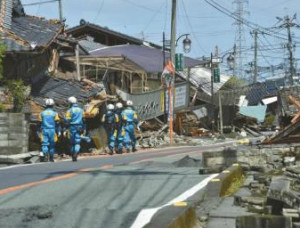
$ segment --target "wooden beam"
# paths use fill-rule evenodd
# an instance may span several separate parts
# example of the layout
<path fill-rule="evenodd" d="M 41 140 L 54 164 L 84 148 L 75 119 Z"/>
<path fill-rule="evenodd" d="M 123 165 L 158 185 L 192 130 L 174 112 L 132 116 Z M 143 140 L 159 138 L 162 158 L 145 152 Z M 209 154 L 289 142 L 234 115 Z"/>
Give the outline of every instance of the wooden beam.
<path fill-rule="evenodd" d="M 288 97 L 294 105 L 296 105 L 297 108 L 300 109 L 300 103 L 296 98 L 291 95 L 288 95 Z"/>

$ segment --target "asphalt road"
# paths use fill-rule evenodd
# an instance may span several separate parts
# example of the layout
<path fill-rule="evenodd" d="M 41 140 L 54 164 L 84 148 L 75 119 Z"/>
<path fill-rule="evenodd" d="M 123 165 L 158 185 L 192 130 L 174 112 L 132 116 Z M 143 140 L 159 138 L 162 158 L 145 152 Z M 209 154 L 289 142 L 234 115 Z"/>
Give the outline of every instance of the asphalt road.
<path fill-rule="evenodd" d="M 200 176 L 196 167 L 174 167 L 173 162 L 188 154 L 201 157 L 201 151 L 218 145 L 205 147 L 185 147 L 169 148 L 138 153 L 113 156 L 105 156 L 81 159 L 76 163 L 69 161 L 39 164 L 0 169 L 0 227 L 38 227 L 45 228 L 61 227 L 122 228 L 129 228 L 135 220 L 141 209 L 157 207 L 167 203 L 203 180 L 206 176 Z"/>

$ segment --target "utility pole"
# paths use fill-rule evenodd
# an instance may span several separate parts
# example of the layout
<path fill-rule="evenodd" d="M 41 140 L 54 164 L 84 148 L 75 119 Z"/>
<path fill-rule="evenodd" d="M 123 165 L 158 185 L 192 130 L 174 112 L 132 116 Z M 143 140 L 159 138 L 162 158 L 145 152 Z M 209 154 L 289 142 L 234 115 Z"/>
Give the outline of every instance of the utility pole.
<path fill-rule="evenodd" d="M 288 15 L 283 18 L 277 17 L 276 17 L 279 21 L 283 21 L 283 24 L 278 27 L 281 28 L 285 28 L 287 29 L 288 37 L 288 42 L 287 47 L 289 55 L 289 76 L 288 80 L 290 85 L 292 85 L 294 84 L 293 77 L 296 76 L 295 68 L 294 63 L 293 48 L 293 44 L 291 32 L 291 27 L 300 27 L 299 25 L 293 22 L 296 18 L 296 14 L 294 14 L 293 18 L 290 18 Z"/>
<path fill-rule="evenodd" d="M 290 29 L 292 25 L 289 17 L 287 15 L 286 18 L 286 26 L 288 34 L 288 42 L 287 46 L 289 54 L 290 71 L 290 82 L 292 86 L 294 84 L 293 79 L 293 78 L 295 74 L 294 67 L 294 60 L 292 46 L 293 46 L 292 43 L 291 31 Z"/>
<path fill-rule="evenodd" d="M 63 21 L 62 7 L 62 0 L 58 0 L 59 12 L 59 17 L 61 24 Z"/>
<path fill-rule="evenodd" d="M 287 46 L 289 53 L 290 71 L 290 82 L 292 86 L 294 84 L 294 80 L 293 78 L 295 75 L 294 61 L 293 50 L 292 51 L 293 45 L 291 31 L 292 22 L 289 17 L 290 16 L 286 16 L 285 18 L 286 22 L 286 26 L 288 34 L 288 42 Z"/>
<path fill-rule="evenodd" d="M 257 41 L 258 35 L 258 31 L 256 30 L 254 30 L 254 66 L 253 79 L 253 83 L 256 83 L 257 81 L 258 72 L 257 71 L 257 53 L 258 45 Z"/>
<path fill-rule="evenodd" d="M 211 113 L 212 117 L 211 118 L 211 123 L 212 131 L 214 134 L 214 77 L 213 73 L 214 75 L 213 68 L 214 70 L 213 65 L 213 55 L 211 52 L 211 61 L 210 65 L 211 69 Z"/>
<path fill-rule="evenodd" d="M 167 123 L 166 102 L 166 85 L 167 85 L 165 81 L 164 80 L 162 87 L 163 85 L 163 91 L 164 107 L 164 121 L 165 125 Z M 165 32 L 163 32 L 163 70 L 166 64 L 165 57 Z"/>
<path fill-rule="evenodd" d="M 212 131 L 214 134 L 215 120 L 215 115 L 214 98 L 214 89 L 215 75 L 216 77 L 215 72 L 216 70 L 219 71 L 219 60 L 220 62 L 218 55 L 218 46 L 216 46 L 215 49 L 215 54 L 214 56 L 211 52 L 211 112 L 212 118 L 211 116 Z M 218 82 L 220 82 L 219 80 Z M 220 75 L 219 76 L 220 78 Z"/>
<path fill-rule="evenodd" d="M 170 53 L 171 57 L 171 61 L 174 67 L 175 59 L 175 50 L 176 44 L 175 46 L 176 38 L 176 18 L 177 0 L 172 0 L 171 28 L 171 48 Z M 173 103 L 174 99 L 173 98 L 173 94 L 175 79 L 175 73 L 173 73 L 172 77 L 172 81 L 169 86 L 169 130 L 170 144 L 172 144 L 173 140 L 173 116 L 174 108 Z"/>

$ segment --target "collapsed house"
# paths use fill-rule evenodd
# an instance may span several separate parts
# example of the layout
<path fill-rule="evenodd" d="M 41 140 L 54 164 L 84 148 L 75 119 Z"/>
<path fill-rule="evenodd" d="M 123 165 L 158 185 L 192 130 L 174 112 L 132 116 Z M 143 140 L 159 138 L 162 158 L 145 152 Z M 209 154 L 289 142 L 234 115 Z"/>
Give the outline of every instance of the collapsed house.
<path fill-rule="evenodd" d="M 291 87 L 287 87 L 281 88 L 278 92 L 278 117 L 281 131 L 278 132 L 273 136 L 265 141 L 266 144 L 292 143 L 296 144 L 299 143 L 300 137 L 299 132 L 300 134 L 300 86 L 293 86 Z"/>
<path fill-rule="evenodd" d="M 55 71 L 57 62 L 53 61 L 58 54 L 58 50 L 60 47 L 56 40 L 59 34 L 62 34 L 64 27 L 58 20 L 47 20 L 38 17 L 26 15 L 24 9 L 20 0 L 1 0 L 0 16 L 1 20 L 0 25 L 0 30 L 2 39 L 1 42 L 5 45 L 6 49 L 5 56 L 3 60 L 3 74 L 6 79 L 22 79 L 27 83 L 31 83 L 37 81 L 39 76 L 47 71 L 51 73 Z"/>

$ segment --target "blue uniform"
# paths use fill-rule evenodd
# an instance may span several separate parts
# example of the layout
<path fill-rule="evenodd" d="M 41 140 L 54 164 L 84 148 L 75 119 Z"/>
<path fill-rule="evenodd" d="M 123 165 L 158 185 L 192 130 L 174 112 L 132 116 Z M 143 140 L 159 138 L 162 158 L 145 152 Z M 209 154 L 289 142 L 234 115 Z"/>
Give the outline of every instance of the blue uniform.
<path fill-rule="evenodd" d="M 135 123 L 136 125 L 138 121 L 137 117 L 137 113 L 130 107 L 127 107 L 122 113 L 122 119 L 124 122 L 125 135 L 124 140 L 124 145 L 128 153 L 130 150 L 130 141 L 131 143 L 133 153 L 136 149 L 136 139 L 134 133 Z"/>
<path fill-rule="evenodd" d="M 103 122 L 104 122 L 107 135 L 108 142 L 108 146 L 111 152 L 112 152 L 115 146 L 116 139 L 117 135 L 117 131 L 116 126 L 119 122 L 119 120 L 118 115 L 117 115 L 112 111 L 108 110 L 104 115 L 103 118 Z"/>
<path fill-rule="evenodd" d="M 121 153 L 123 148 L 123 144 L 125 133 L 125 131 L 122 118 L 122 109 L 118 108 L 117 110 L 116 108 L 116 115 L 118 116 L 119 122 L 117 123 L 116 124 L 117 135 L 116 146 L 118 150 L 119 153 Z"/>
<path fill-rule="evenodd" d="M 71 108 L 66 112 L 66 118 L 67 124 L 69 127 L 69 137 L 71 145 L 71 152 L 73 155 L 77 155 L 78 154 L 80 150 L 81 136 L 84 129 L 84 124 L 83 119 L 85 116 L 85 114 L 82 108 L 79 107 L 78 104 L 73 104 Z"/>
<path fill-rule="evenodd" d="M 41 123 L 41 133 L 42 151 L 45 155 L 49 153 L 50 151 L 50 155 L 53 156 L 55 152 L 55 144 L 57 140 L 57 136 L 56 131 L 60 131 L 59 120 L 60 120 L 57 113 L 51 108 L 49 107 L 45 109 L 45 110 L 41 112 L 39 116 L 39 120 Z"/>

